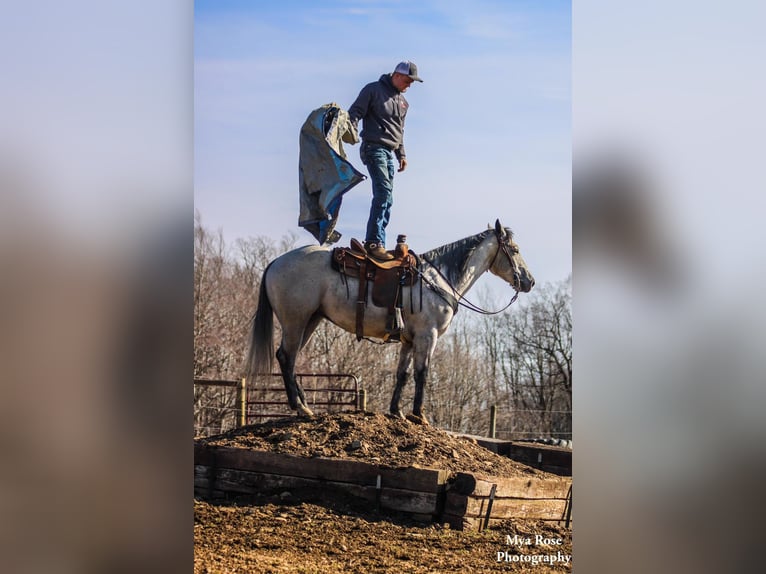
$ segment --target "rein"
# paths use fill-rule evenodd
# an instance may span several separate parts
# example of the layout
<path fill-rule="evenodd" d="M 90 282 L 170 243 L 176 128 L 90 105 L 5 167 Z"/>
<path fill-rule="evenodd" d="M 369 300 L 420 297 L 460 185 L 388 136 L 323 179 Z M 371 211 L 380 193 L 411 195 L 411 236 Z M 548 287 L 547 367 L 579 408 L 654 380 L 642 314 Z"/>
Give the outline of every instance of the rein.
<path fill-rule="evenodd" d="M 518 299 L 519 291 L 514 287 L 515 293 L 507 305 L 496 311 L 491 311 L 484 309 L 468 300 L 464 295 L 460 294 L 435 264 L 421 255 L 420 257 L 433 268 L 449 287 L 454 294 L 453 298 L 457 304 L 475 312 L 485 315 L 493 315 L 498 314 L 504 311 Z M 518 273 L 512 259 L 512 255 L 508 252 L 508 246 L 496 231 L 496 236 L 498 243 L 498 248 L 488 268 L 491 269 L 501 251 L 505 254 L 514 271 L 514 279 L 517 279 Z M 417 272 L 425 284 L 457 311 L 457 307 L 449 300 L 443 290 L 436 285 L 422 273 L 418 267 Z"/>

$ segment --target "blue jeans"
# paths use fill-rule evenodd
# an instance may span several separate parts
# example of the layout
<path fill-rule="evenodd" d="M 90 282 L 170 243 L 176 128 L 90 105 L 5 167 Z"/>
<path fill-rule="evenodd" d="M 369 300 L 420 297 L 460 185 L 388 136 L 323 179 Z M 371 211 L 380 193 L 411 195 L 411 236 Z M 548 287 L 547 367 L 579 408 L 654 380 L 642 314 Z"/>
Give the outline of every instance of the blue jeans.
<path fill-rule="evenodd" d="M 370 144 L 363 142 L 360 151 L 361 160 L 367 167 L 371 179 L 373 196 L 367 225 L 365 241 L 378 243 L 385 247 L 386 234 L 385 230 L 389 222 L 391 209 L 393 202 L 393 180 L 396 166 L 394 152 L 385 147 L 377 144 Z"/>

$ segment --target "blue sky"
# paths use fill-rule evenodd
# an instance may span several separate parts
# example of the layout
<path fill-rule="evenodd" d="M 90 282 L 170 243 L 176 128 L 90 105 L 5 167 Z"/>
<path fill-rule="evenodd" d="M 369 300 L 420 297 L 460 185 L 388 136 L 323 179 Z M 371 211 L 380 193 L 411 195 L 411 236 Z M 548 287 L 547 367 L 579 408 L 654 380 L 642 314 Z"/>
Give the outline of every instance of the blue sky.
<path fill-rule="evenodd" d="M 347 109 L 365 84 L 392 70 L 398 61 L 408 59 L 417 63 L 424 83 L 412 86 L 405 94 L 410 104 L 405 135 L 409 167 L 395 178 L 394 205 L 388 231 L 390 248 L 397 234 L 406 233 L 412 250 L 423 251 L 478 232 L 497 219 L 513 229 L 529 266 L 539 282 L 563 280 L 571 271 L 571 19 L 569 2 L 409 2 L 365 0 L 254 2 L 216 0 L 195 2 L 195 206 L 207 227 L 222 228 L 227 239 L 265 234 L 277 239 L 292 229 L 299 235 L 299 243 L 313 243 L 313 237 L 298 226 L 298 134 L 310 111 L 332 101 Z M 366 180 L 345 195 L 337 228 L 346 244 L 351 237 L 363 238 L 371 192 Z M 350 161 L 365 174 L 356 146 L 345 146 Z"/>

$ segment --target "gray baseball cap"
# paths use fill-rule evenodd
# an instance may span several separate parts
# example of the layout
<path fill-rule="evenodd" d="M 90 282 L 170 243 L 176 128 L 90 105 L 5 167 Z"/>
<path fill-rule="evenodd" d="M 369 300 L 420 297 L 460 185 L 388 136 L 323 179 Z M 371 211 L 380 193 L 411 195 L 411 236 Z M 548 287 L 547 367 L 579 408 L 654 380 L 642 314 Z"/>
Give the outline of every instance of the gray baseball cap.
<path fill-rule="evenodd" d="M 418 76 L 418 72 L 416 64 L 412 62 L 408 61 L 403 61 L 398 64 L 395 69 L 394 72 L 400 73 L 407 76 L 413 80 L 420 82 L 424 81 Z"/>

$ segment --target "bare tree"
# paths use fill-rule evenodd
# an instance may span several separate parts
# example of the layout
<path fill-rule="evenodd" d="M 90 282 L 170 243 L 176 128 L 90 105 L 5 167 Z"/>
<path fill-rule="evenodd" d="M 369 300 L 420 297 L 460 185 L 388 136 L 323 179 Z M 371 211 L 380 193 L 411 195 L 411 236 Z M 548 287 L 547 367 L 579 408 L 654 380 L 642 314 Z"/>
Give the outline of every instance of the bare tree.
<path fill-rule="evenodd" d="M 221 230 L 213 232 L 203 227 L 199 213 L 195 213 L 194 250 L 194 379 L 226 379 L 235 380 L 241 377 L 244 358 L 247 351 L 251 318 L 255 309 L 261 277 L 270 260 L 293 245 L 295 239 L 294 233 L 284 237 L 278 247 L 270 238 L 258 237 L 237 240 L 233 250 L 227 246 Z M 236 392 L 230 389 L 214 387 L 200 387 L 195 390 L 195 426 L 209 428 L 211 433 L 233 425 Z"/>
<path fill-rule="evenodd" d="M 497 388 L 502 410 L 499 425 L 504 424 L 518 438 L 535 434 L 557 435 L 563 438 L 571 438 L 572 370 L 572 339 L 571 278 L 554 285 L 548 284 L 537 289 L 511 313 L 487 319 L 483 331 L 484 349 L 492 356 L 500 383 Z"/>
<path fill-rule="evenodd" d="M 460 314 L 455 317 L 449 331 L 440 339 L 432 360 L 426 399 L 428 410 L 435 425 L 451 430 L 474 434 L 485 434 L 488 426 L 489 408 L 492 403 L 491 382 L 492 365 L 488 363 L 486 354 L 481 350 L 481 343 L 477 335 L 477 324 L 475 316 L 467 314 Z"/>

